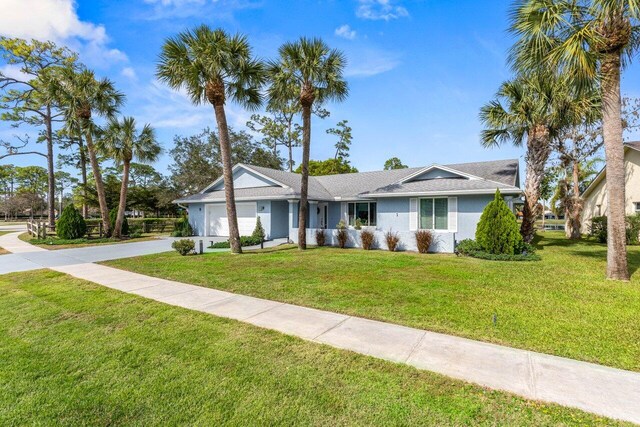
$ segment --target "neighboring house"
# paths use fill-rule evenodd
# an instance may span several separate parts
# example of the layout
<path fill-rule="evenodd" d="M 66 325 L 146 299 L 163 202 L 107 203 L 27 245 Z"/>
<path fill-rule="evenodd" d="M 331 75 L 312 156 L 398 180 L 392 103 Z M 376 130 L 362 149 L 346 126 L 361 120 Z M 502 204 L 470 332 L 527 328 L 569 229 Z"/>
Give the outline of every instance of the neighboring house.
<path fill-rule="evenodd" d="M 315 244 L 315 229 L 327 229 L 327 244 L 335 243 L 335 227 L 342 218 L 350 227 L 350 246 L 359 246 L 358 232 L 353 229 L 357 218 L 365 226 L 375 231 L 378 246 L 385 248 L 384 233 L 388 231 L 399 232 L 401 249 L 415 250 L 414 230 L 423 229 L 433 230 L 436 237 L 431 250 L 439 252 L 453 252 L 456 241 L 475 237 L 476 226 L 484 208 L 493 198 L 498 188 L 509 202 L 522 193 L 519 187 L 519 164 L 516 159 L 462 164 L 443 165 L 393 170 L 309 177 L 309 209 L 307 243 Z M 298 231 L 298 207 L 300 195 L 300 174 L 247 165 L 239 164 L 233 167 L 234 184 L 240 235 L 250 235 L 256 225 L 256 217 L 260 217 L 268 239 L 285 238 L 297 243 Z M 188 207 L 189 219 L 196 236 L 228 236 L 223 178 L 219 178 L 200 193 L 175 201 Z"/>
<path fill-rule="evenodd" d="M 625 143 L 624 153 L 625 169 L 625 195 L 626 199 L 625 206 L 625 211 L 626 215 L 632 215 L 640 212 L 640 141 Z M 582 217 L 582 222 L 583 232 L 588 233 L 592 217 L 607 215 L 606 178 L 606 172 L 604 167 L 583 194 L 584 206 Z"/>

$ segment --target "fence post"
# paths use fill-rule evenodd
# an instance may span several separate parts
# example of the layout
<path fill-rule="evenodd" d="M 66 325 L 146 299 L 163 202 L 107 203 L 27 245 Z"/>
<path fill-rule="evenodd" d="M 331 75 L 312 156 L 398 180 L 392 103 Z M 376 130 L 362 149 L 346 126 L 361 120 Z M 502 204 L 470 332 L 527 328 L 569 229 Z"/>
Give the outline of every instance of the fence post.
<path fill-rule="evenodd" d="M 103 232 L 103 225 L 101 221 L 99 223 L 99 238 L 102 238 Z"/>

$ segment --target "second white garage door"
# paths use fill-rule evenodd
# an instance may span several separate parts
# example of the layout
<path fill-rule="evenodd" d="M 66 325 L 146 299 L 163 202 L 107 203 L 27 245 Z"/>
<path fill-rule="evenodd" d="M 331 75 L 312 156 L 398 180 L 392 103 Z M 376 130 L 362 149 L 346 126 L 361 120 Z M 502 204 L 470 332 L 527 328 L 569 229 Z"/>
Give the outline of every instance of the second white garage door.
<path fill-rule="evenodd" d="M 229 236 L 228 222 L 225 204 L 216 204 L 214 205 L 208 205 L 209 236 Z M 238 223 L 240 236 L 251 235 L 255 227 L 257 214 L 255 201 L 247 203 L 236 203 L 236 207 L 238 218 Z"/>

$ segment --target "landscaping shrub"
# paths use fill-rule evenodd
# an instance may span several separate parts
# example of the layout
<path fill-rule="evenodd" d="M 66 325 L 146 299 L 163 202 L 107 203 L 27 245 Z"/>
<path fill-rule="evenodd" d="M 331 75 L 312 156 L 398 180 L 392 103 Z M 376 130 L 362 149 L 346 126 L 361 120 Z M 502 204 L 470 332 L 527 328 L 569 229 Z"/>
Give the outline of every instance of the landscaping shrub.
<path fill-rule="evenodd" d="M 397 248 L 400 240 L 399 236 L 397 232 L 388 231 L 385 235 L 385 238 L 387 245 L 389 251 L 396 251 Z"/>
<path fill-rule="evenodd" d="M 186 215 L 175 222 L 174 227 L 174 231 L 171 235 L 174 237 L 188 237 L 193 235 L 193 230 Z"/>
<path fill-rule="evenodd" d="M 354 228 L 357 230 L 361 230 L 363 225 L 361 220 L 359 219 L 361 218 L 356 218 L 355 222 L 354 223 Z"/>
<path fill-rule="evenodd" d="M 109 221 L 111 226 L 112 232 L 115 232 L 115 225 L 117 217 L 117 213 L 118 209 L 114 207 L 109 213 Z M 127 217 L 125 216 L 123 220 L 122 226 L 121 229 L 121 235 L 124 236 L 128 236 L 129 234 L 129 229 Z"/>
<path fill-rule="evenodd" d="M 476 235 L 476 240 L 484 252 L 492 254 L 504 254 L 511 255 L 516 254 L 516 249 L 522 245 L 522 237 L 519 231 L 519 227 L 515 216 L 503 199 L 499 190 L 496 190 L 494 200 L 487 205 L 484 210 L 477 226 Z"/>
<path fill-rule="evenodd" d="M 457 243 L 456 249 L 459 253 L 467 255 L 471 252 L 476 251 L 480 251 L 482 250 L 480 246 L 475 240 L 469 239 L 465 239 Z"/>
<path fill-rule="evenodd" d="M 174 249 L 183 256 L 189 255 L 190 254 L 195 253 L 195 242 L 190 239 L 180 239 L 182 240 L 177 240 L 172 243 L 172 248 Z"/>
<path fill-rule="evenodd" d="M 326 237 L 325 230 L 321 229 L 316 229 L 315 234 L 316 242 L 317 246 L 324 246 L 326 242 Z"/>
<path fill-rule="evenodd" d="M 240 243 L 242 247 L 249 246 L 255 246 L 260 245 L 262 241 L 260 238 L 256 238 L 252 236 L 240 236 Z M 230 248 L 230 244 L 229 240 L 220 242 L 212 243 L 210 248 L 222 249 L 223 248 Z"/>
<path fill-rule="evenodd" d="M 348 241 L 348 232 L 346 224 L 343 220 L 340 220 L 336 227 L 337 229 L 336 233 L 336 237 L 338 244 L 340 248 L 344 249 Z"/>
<path fill-rule="evenodd" d="M 362 248 L 365 250 L 370 250 L 375 244 L 375 236 L 373 232 L 369 230 L 363 230 L 360 234 L 361 239 L 362 243 Z"/>
<path fill-rule="evenodd" d="M 589 235 L 597 239 L 601 243 L 607 243 L 607 216 L 598 216 L 591 218 L 591 224 L 589 228 Z"/>
<path fill-rule="evenodd" d="M 62 239 L 77 239 L 82 237 L 85 235 L 87 228 L 86 222 L 78 210 L 73 204 L 69 204 L 64 209 L 57 223 L 56 230 L 57 235 Z"/>
<path fill-rule="evenodd" d="M 260 244 L 265 240 L 266 234 L 262 225 L 260 217 L 258 216 L 256 221 L 256 225 L 251 237 Z"/>
<path fill-rule="evenodd" d="M 433 241 L 433 233 L 429 230 L 419 230 L 415 232 L 417 248 L 419 253 L 427 253 Z"/>
<path fill-rule="evenodd" d="M 540 256 L 535 254 L 535 247 L 532 245 L 524 242 L 516 249 L 515 254 L 492 254 L 483 250 L 477 242 L 471 239 L 464 239 L 457 244 L 456 248 L 456 252 L 464 255 L 487 260 L 504 261 L 540 261 Z"/>
<path fill-rule="evenodd" d="M 640 244 L 640 214 L 626 216 L 626 243 L 629 245 L 636 245 Z M 597 239 L 601 243 L 606 243 L 608 234 L 607 227 L 607 216 L 599 216 L 591 218 L 591 224 L 589 228 L 589 235 Z"/>

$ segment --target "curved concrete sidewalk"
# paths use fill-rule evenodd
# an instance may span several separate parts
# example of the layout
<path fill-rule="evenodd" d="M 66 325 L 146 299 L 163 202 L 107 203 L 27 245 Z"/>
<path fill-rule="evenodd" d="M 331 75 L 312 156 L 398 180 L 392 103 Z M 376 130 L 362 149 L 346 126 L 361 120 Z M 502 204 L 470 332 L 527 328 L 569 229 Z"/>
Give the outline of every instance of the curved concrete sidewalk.
<path fill-rule="evenodd" d="M 236 294 L 147 276 L 100 265 L 84 264 L 60 266 L 52 269 L 112 288 L 169 304 L 238 320 L 317 342 L 392 361 L 403 363 L 488 387 L 514 393 L 527 398 L 566 405 L 608 417 L 640 423 L 640 373 L 621 370 L 584 362 L 527 351 L 386 323 Z"/>

